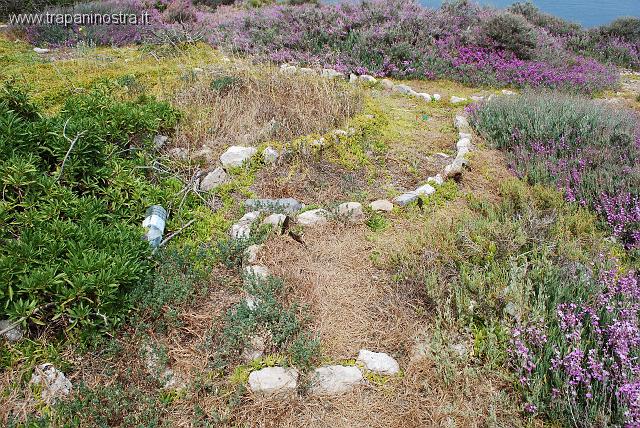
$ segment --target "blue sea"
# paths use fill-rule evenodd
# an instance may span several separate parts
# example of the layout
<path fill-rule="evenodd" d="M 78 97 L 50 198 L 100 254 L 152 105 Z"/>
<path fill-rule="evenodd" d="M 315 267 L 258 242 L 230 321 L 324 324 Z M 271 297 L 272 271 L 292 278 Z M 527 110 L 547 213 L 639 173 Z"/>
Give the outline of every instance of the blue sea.
<path fill-rule="evenodd" d="M 570 21 L 579 23 L 586 27 L 591 27 L 609 23 L 618 17 L 627 16 L 640 17 L 640 0 L 533 0 L 532 3 L 545 12 L 552 14 Z M 503 8 L 512 4 L 516 0 L 477 0 L 482 4 Z M 430 7 L 439 7 L 443 0 L 420 0 L 421 3 Z"/>

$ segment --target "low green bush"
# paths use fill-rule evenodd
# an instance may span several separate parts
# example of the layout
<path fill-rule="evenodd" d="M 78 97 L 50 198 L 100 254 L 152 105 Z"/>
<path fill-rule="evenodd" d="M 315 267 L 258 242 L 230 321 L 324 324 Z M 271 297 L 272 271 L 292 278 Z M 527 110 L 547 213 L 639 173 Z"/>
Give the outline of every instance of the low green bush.
<path fill-rule="evenodd" d="M 148 244 L 141 239 L 143 231 L 140 225 L 147 207 L 155 203 L 164 203 L 171 197 L 170 188 L 152 184 L 146 177 L 146 147 L 155 133 L 168 130 L 175 125 L 178 115 L 169 105 L 144 96 L 132 101 L 118 100 L 109 94 L 113 88 L 101 87 L 83 95 L 70 97 L 57 115 L 45 116 L 30 102 L 24 92 L 9 83 L 0 94 L 0 305 L 0 317 L 21 320 L 23 325 L 32 329 L 44 325 L 49 332 L 78 330 L 83 333 L 107 330 L 121 323 L 132 305 L 128 296 L 132 289 L 148 281 L 153 266 Z"/>
<path fill-rule="evenodd" d="M 536 46 L 537 36 L 533 26 L 529 24 L 525 18 L 516 14 L 507 12 L 494 15 L 481 25 L 480 31 L 481 43 L 488 47 L 493 47 L 513 53 L 517 58 L 524 59 L 531 59 Z"/>

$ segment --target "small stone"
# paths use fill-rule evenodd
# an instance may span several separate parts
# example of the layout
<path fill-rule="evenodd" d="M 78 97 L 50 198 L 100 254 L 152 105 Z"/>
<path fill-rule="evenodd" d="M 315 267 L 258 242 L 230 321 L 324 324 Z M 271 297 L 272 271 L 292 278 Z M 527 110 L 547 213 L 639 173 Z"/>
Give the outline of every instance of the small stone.
<path fill-rule="evenodd" d="M 436 189 L 430 185 L 429 184 L 425 184 L 425 185 L 419 187 L 413 192 L 420 196 L 427 196 L 432 194 L 436 192 Z"/>
<path fill-rule="evenodd" d="M 387 79 L 382 79 L 380 82 L 383 87 L 387 90 L 392 90 L 394 86 L 394 84 L 391 80 Z"/>
<path fill-rule="evenodd" d="M 512 302 L 508 302 L 505 307 L 503 311 L 513 318 L 517 318 L 517 317 L 519 313 L 518 308 L 516 304 Z"/>
<path fill-rule="evenodd" d="M 361 75 L 359 76 L 359 80 L 370 83 L 376 83 L 377 81 L 378 80 L 374 77 L 369 75 L 364 74 L 366 75 Z"/>
<path fill-rule="evenodd" d="M 470 148 L 468 146 L 466 147 L 462 147 L 458 148 L 456 159 L 459 158 L 465 159 L 466 154 L 470 152 Z"/>
<path fill-rule="evenodd" d="M 311 383 L 311 395 L 337 395 L 349 392 L 356 386 L 363 382 L 363 376 L 359 368 L 351 366 L 332 365 L 315 369 Z"/>
<path fill-rule="evenodd" d="M 397 197 L 393 199 L 393 202 L 401 206 L 405 206 L 418 199 L 419 195 L 416 193 L 412 191 L 413 192 L 408 192 L 398 196 Z"/>
<path fill-rule="evenodd" d="M 297 67 L 292 65 L 284 64 L 282 64 L 281 68 L 281 72 L 282 72 L 286 74 L 295 74 L 297 71 Z"/>
<path fill-rule="evenodd" d="M 456 144 L 456 148 L 459 149 L 464 148 L 468 148 L 471 146 L 471 142 L 470 139 L 466 138 L 461 138 Z"/>
<path fill-rule="evenodd" d="M 214 189 L 224 184 L 228 181 L 229 177 L 222 167 L 217 167 L 216 169 L 210 172 L 201 180 L 200 185 L 200 190 L 205 191 L 209 191 Z"/>
<path fill-rule="evenodd" d="M 258 254 L 261 249 L 262 249 L 263 245 L 255 244 L 246 248 L 245 252 L 246 258 L 247 263 L 252 264 L 256 263 L 258 258 Z"/>
<path fill-rule="evenodd" d="M 252 372 L 249 377 L 249 387 L 254 394 L 266 396 L 284 396 L 294 394 L 297 388 L 297 382 L 299 375 L 295 369 L 279 367 L 268 367 L 257 371 Z"/>
<path fill-rule="evenodd" d="M 431 102 L 432 100 L 432 98 L 430 94 L 426 93 L 419 93 L 418 92 L 417 97 L 422 99 L 427 102 Z"/>
<path fill-rule="evenodd" d="M 349 78 L 349 82 L 351 83 L 355 83 L 358 79 L 358 76 L 352 73 L 351 73 Z"/>
<path fill-rule="evenodd" d="M 391 212 L 393 209 L 393 203 L 387 200 L 381 199 L 382 200 L 377 200 L 371 203 L 370 204 L 369 206 L 372 211 L 385 212 Z"/>
<path fill-rule="evenodd" d="M 462 97 L 452 96 L 450 100 L 450 101 L 452 104 L 456 104 L 461 103 L 467 101 L 467 99 Z"/>
<path fill-rule="evenodd" d="M 454 178 L 462 174 L 463 170 L 464 162 L 460 162 L 458 157 L 456 157 L 456 159 L 450 164 L 445 167 L 444 172 L 444 176 L 447 178 Z"/>
<path fill-rule="evenodd" d="M 304 226 L 310 226 L 323 225 L 328 223 L 328 218 L 329 213 L 323 209 L 316 209 L 307 211 L 297 216 L 297 222 Z"/>
<path fill-rule="evenodd" d="M 406 94 L 413 97 L 418 97 L 419 95 L 415 90 L 412 89 Z"/>
<path fill-rule="evenodd" d="M 305 205 L 293 198 L 281 198 L 279 199 L 247 199 L 244 204 L 247 209 L 255 210 L 259 209 L 268 212 L 283 212 L 289 214 L 291 214 L 304 209 Z"/>
<path fill-rule="evenodd" d="M 270 225 L 274 227 L 277 227 L 281 225 L 285 222 L 287 216 L 285 214 L 281 214 L 275 213 L 277 214 L 272 214 L 268 216 L 263 220 L 262 224 L 265 225 Z"/>
<path fill-rule="evenodd" d="M 243 269 L 243 273 L 246 278 L 262 280 L 268 279 L 270 275 L 270 271 L 267 267 L 259 265 L 251 265 L 253 266 L 248 266 Z"/>
<path fill-rule="evenodd" d="M 172 157 L 176 159 L 183 160 L 187 160 L 188 158 L 188 152 L 185 148 L 177 147 L 170 150 L 169 150 L 168 154 Z"/>
<path fill-rule="evenodd" d="M 250 311 L 255 311 L 261 302 L 259 299 L 252 295 L 248 294 L 245 298 L 245 303 Z"/>
<path fill-rule="evenodd" d="M 250 237 L 251 231 L 251 226 L 247 224 L 233 224 L 230 231 L 230 236 L 234 239 L 246 239 Z"/>
<path fill-rule="evenodd" d="M 470 99 L 473 101 L 478 102 L 483 101 L 485 97 L 483 96 L 479 96 L 473 95 L 475 96 L 470 96 Z"/>
<path fill-rule="evenodd" d="M 373 372 L 384 375 L 396 375 L 399 371 L 399 365 L 395 359 L 385 353 L 378 353 L 363 349 L 358 354 L 357 362 L 363 364 L 366 369 Z"/>
<path fill-rule="evenodd" d="M 1 335 L 10 342 L 16 342 L 20 341 L 23 337 L 23 333 L 20 327 L 16 325 Z M 0 320 L 0 332 L 12 326 L 13 322 L 9 320 Z"/>
<path fill-rule="evenodd" d="M 264 149 L 262 153 L 263 160 L 265 164 L 270 165 L 276 163 L 279 157 L 279 155 L 278 151 L 269 146 Z"/>
<path fill-rule="evenodd" d="M 470 142 L 472 138 L 472 134 L 471 133 L 459 132 L 459 139 L 465 139 L 465 138 L 470 140 Z"/>
<path fill-rule="evenodd" d="M 300 73 L 302 74 L 311 75 L 316 74 L 316 71 L 314 69 L 302 67 L 299 70 Z"/>
<path fill-rule="evenodd" d="M 160 149 L 168 142 L 169 138 L 168 136 L 162 135 L 156 135 L 154 138 L 153 142 L 155 149 Z"/>
<path fill-rule="evenodd" d="M 349 135 L 347 131 L 341 129 L 337 129 L 333 131 L 333 135 L 338 136 L 345 136 L 345 137 Z"/>
<path fill-rule="evenodd" d="M 266 342 L 265 338 L 261 335 L 254 335 L 250 340 L 248 345 L 243 351 L 241 358 L 247 363 L 262 357 L 266 348 Z"/>
<path fill-rule="evenodd" d="M 437 94 L 433 94 L 433 97 L 434 101 L 440 101 L 441 99 L 441 95 L 436 93 Z"/>
<path fill-rule="evenodd" d="M 44 48 L 34 47 L 33 50 L 35 53 L 40 54 L 45 54 L 50 52 L 50 50 L 46 48 Z"/>
<path fill-rule="evenodd" d="M 361 204 L 357 202 L 349 202 L 338 205 L 336 212 L 339 217 L 347 218 L 351 221 L 356 221 L 361 219 L 364 215 L 363 209 Z"/>
<path fill-rule="evenodd" d="M 332 69 L 323 69 L 321 72 L 321 76 L 325 78 L 329 78 L 332 79 L 342 77 L 344 77 L 344 74 Z"/>
<path fill-rule="evenodd" d="M 257 149 L 253 147 L 231 146 L 220 156 L 220 160 L 224 168 L 235 167 L 240 167 L 247 161 L 257 153 Z"/>
<path fill-rule="evenodd" d="M 402 94 L 410 94 L 415 91 L 411 90 L 413 89 L 407 85 L 402 84 L 398 84 L 393 86 L 393 90 Z"/>
<path fill-rule="evenodd" d="M 441 174 L 438 174 L 434 177 L 429 177 L 427 180 L 428 184 L 430 182 L 434 183 L 438 185 L 442 185 L 444 183 L 444 179 Z"/>
<path fill-rule="evenodd" d="M 46 363 L 36 367 L 30 381 L 30 384 L 39 385 L 42 389 L 41 397 L 45 403 L 52 403 L 66 396 L 71 392 L 72 384 L 61 371 L 57 370 L 52 364 Z"/>
<path fill-rule="evenodd" d="M 457 129 L 464 128 L 469 128 L 470 126 L 468 120 L 465 116 L 457 115 L 454 120 L 454 124 Z"/>
<path fill-rule="evenodd" d="M 449 157 L 451 156 L 445 153 L 439 152 L 434 155 L 437 156 L 443 159 L 451 158 Z"/>
<path fill-rule="evenodd" d="M 503 95 L 511 96 L 516 95 L 517 95 L 517 93 L 513 91 L 509 90 L 505 90 L 507 89 L 501 91 Z"/>

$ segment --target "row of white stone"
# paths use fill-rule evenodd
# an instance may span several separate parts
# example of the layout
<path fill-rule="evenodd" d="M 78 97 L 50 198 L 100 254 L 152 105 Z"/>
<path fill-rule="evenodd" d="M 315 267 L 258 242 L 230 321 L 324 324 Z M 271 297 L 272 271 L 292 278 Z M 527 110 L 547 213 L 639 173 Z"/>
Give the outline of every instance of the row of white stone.
<path fill-rule="evenodd" d="M 337 395 L 349 392 L 358 386 L 366 383 L 363 373 L 370 372 L 380 375 L 391 376 L 398 374 L 400 370 L 398 362 L 392 357 L 385 353 L 380 353 L 362 349 L 359 353 L 355 365 L 332 365 L 316 368 L 311 375 L 309 394 L 318 396 L 327 395 Z M 268 367 L 252 372 L 249 377 L 249 386 L 252 392 L 257 395 L 272 397 L 285 397 L 297 394 L 299 373 L 295 368 L 275 367 Z"/>

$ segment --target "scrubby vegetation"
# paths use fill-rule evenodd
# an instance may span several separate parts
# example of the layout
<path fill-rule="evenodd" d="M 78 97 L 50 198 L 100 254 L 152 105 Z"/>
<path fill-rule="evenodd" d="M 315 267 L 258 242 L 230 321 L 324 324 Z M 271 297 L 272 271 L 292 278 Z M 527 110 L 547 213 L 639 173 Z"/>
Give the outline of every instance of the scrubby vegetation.
<path fill-rule="evenodd" d="M 18 88 L 8 84 L 0 99 L 0 154 L 0 180 L 2 191 L 0 278 L 0 303 L 10 317 L 32 327 L 47 326 L 51 331 L 72 330 L 90 331 L 110 329 L 122 322 L 131 306 L 128 296 L 132 289 L 147 280 L 152 268 L 147 244 L 141 240 L 140 213 L 157 200 L 170 201 L 171 184 L 152 185 L 139 167 L 145 165 L 145 149 L 155 132 L 173 127 L 178 115 L 166 104 L 147 98 L 130 101 L 118 101 L 107 94 L 108 88 L 96 89 L 93 93 L 68 99 L 61 112 L 53 117 L 44 117 Z"/>
<path fill-rule="evenodd" d="M 89 42 L 104 45 L 148 42 L 157 43 L 193 41 L 206 41 L 239 53 L 255 55 L 278 62 L 292 62 L 333 67 L 340 71 L 413 78 L 449 78 L 472 84 L 558 88 L 563 90 L 587 92 L 599 91 L 616 84 L 616 76 L 611 68 L 596 61 L 635 68 L 640 67 L 640 50 L 637 38 L 638 19 L 621 20 L 595 30 L 588 30 L 544 14 L 529 4 L 516 4 L 508 12 L 477 6 L 465 1 L 448 2 L 439 10 L 426 9 L 409 0 L 379 1 L 337 5 L 292 3 L 256 7 L 226 6 L 211 10 L 184 0 L 149 3 L 141 1 L 112 1 L 85 3 L 75 7 L 74 12 L 98 11 L 105 13 L 122 11 L 138 15 L 149 13 L 151 24 L 143 27 L 133 25 L 68 27 L 44 26 L 27 27 L 27 35 L 33 43 L 61 45 Z"/>
<path fill-rule="evenodd" d="M 563 191 L 567 199 L 595 209 L 610 226 L 618 238 L 629 248 L 637 248 L 640 242 L 640 169 L 640 120 L 637 113 L 622 110 L 614 111 L 604 105 L 583 99 L 547 94 L 532 94 L 521 97 L 497 99 L 473 108 L 472 121 L 479 132 L 495 145 L 510 152 L 511 166 L 517 174 L 533 183 L 542 183 L 552 185 Z"/>
<path fill-rule="evenodd" d="M 561 194 L 539 185 L 529 188 L 520 182 L 512 181 L 503 185 L 498 204 L 471 197 L 468 210 L 459 215 L 454 222 L 444 221 L 426 234 L 419 250 L 409 256 L 403 254 L 394 262 L 398 277 L 418 288 L 425 287 L 427 305 L 435 308 L 436 325 L 474 335 L 474 355 L 495 368 L 508 367 L 514 372 L 513 383 L 524 394 L 525 412 L 531 415 L 544 415 L 555 423 L 571 426 L 618 426 L 637 423 L 636 359 L 638 350 L 637 275 L 630 267 L 621 247 L 606 242 L 595 218 L 588 210 L 565 202 Z"/>

